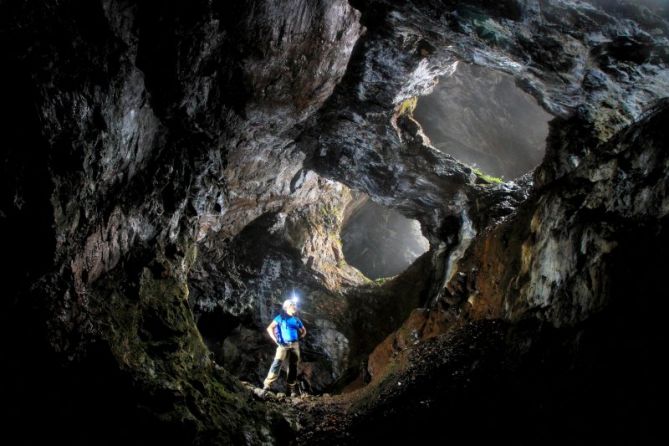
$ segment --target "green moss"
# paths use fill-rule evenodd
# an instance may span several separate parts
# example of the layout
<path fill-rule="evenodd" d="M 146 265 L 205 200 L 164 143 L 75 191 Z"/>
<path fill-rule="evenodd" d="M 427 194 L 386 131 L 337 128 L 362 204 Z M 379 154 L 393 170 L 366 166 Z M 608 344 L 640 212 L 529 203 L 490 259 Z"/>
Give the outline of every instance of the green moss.
<path fill-rule="evenodd" d="M 197 256 L 195 245 L 179 242 L 174 254 L 165 255 L 164 250 L 158 249 L 155 253 L 145 252 L 140 255 L 143 267 L 130 263 L 122 264 L 96 283 L 96 288 L 90 295 L 91 307 L 95 306 L 98 313 L 98 332 L 142 399 L 143 410 L 170 429 L 174 429 L 193 439 L 189 444 L 221 444 L 264 443 L 274 434 L 268 420 L 267 408 L 254 403 L 238 381 L 211 361 L 210 354 L 198 330 L 188 301 L 187 273 Z"/>
<path fill-rule="evenodd" d="M 374 285 L 375 283 L 375 281 L 374 281 L 363 274 L 361 274 L 365 284 L 370 285 Z"/>
<path fill-rule="evenodd" d="M 326 231 L 332 233 L 337 237 L 339 237 L 338 233 L 341 220 L 343 216 L 343 209 L 335 204 L 331 203 L 327 203 L 319 206 L 319 213 L 321 217 L 324 227 Z"/>
<path fill-rule="evenodd" d="M 483 172 L 478 168 L 472 168 L 472 170 L 477 176 L 479 178 L 488 183 L 493 184 L 497 184 L 504 183 L 504 180 L 502 178 L 496 177 L 486 174 Z"/>
<path fill-rule="evenodd" d="M 382 285 L 386 283 L 388 281 L 394 278 L 394 276 L 392 277 L 381 277 L 374 280 L 374 283 L 378 285 Z"/>
<path fill-rule="evenodd" d="M 405 115 L 412 116 L 414 112 L 417 105 L 418 97 L 412 97 L 405 100 L 400 104 L 397 112 L 398 116 Z"/>

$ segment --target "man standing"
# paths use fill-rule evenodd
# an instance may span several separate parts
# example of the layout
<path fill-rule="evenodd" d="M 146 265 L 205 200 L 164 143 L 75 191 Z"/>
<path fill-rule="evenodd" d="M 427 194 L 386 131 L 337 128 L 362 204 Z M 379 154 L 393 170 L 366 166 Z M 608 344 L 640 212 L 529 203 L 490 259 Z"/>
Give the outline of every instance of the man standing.
<path fill-rule="evenodd" d="M 289 299 L 284 302 L 282 307 L 283 311 L 271 322 L 267 328 L 268 334 L 277 345 L 276 353 L 268 374 L 264 381 L 261 395 L 263 395 L 268 391 L 272 384 L 279 376 L 284 361 L 288 358 L 288 376 L 287 381 L 290 397 L 299 396 L 296 388 L 297 366 L 300 359 L 300 355 L 299 340 L 306 335 L 306 329 L 300 319 L 295 316 L 297 312 L 297 302 L 293 299 Z"/>

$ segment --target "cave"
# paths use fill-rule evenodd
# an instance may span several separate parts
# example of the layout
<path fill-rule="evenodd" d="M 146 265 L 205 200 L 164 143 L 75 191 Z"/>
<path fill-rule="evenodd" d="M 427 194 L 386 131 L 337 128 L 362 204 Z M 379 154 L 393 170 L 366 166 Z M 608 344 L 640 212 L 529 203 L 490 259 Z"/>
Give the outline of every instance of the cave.
<path fill-rule="evenodd" d="M 218 1 L 67 0 L 43 3 L 0 0 L 1 96 L 0 233 L 4 254 L 0 316 L 4 376 L 0 396 L 8 408 L 2 435 L 17 443 L 229 445 L 356 444 L 434 441 L 647 444 L 661 439 L 659 416 L 661 313 L 668 234 L 669 9 L 663 0 L 518 1 L 252 0 L 233 5 Z M 297 374 L 298 397 L 283 372 L 267 392 L 260 390 L 277 348 L 266 329 L 293 295 L 299 299 L 297 315 L 305 328 Z"/>

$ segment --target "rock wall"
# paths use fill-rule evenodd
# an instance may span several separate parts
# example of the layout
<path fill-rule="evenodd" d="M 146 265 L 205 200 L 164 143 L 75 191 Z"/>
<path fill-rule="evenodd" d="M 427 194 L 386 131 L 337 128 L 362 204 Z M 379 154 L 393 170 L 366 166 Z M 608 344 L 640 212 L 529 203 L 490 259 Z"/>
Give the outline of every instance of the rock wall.
<path fill-rule="evenodd" d="M 526 398 L 538 388 L 509 378 L 514 370 L 540 371 L 563 386 L 583 390 L 614 362 L 616 344 L 628 355 L 654 332 L 639 330 L 651 312 L 647 299 L 634 306 L 631 343 L 614 331 L 625 322 L 625 296 L 655 297 L 665 264 L 659 251 L 666 238 L 666 158 L 660 150 L 667 105 L 656 101 L 669 92 L 666 9 L 652 3 L 544 1 L 461 2 L 413 1 L 253 1 L 234 6 L 218 2 L 61 1 L 41 4 L 9 0 L 0 3 L 0 47 L 6 59 L 1 75 L 3 136 L 0 232 L 7 259 L 0 323 L 11 387 L 3 386 L 3 399 L 15 408 L 8 424 L 28 443 L 41 443 L 41 433 L 76 444 L 138 443 L 227 444 L 289 443 L 299 428 L 267 406 L 257 404 L 225 367 L 255 380 L 262 372 L 239 346 L 263 344 L 258 335 L 288 288 L 298 285 L 306 293 L 305 318 L 311 327 L 309 380 L 316 389 L 343 386 L 378 343 L 385 352 L 370 359 L 377 384 L 361 401 L 354 431 L 363 439 L 389 412 L 401 417 L 416 407 L 410 387 L 387 400 L 376 398 L 405 367 L 385 367 L 417 351 L 426 366 L 415 371 L 423 390 L 457 368 L 442 351 L 468 351 L 478 333 L 505 337 L 478 358 L 466 355 L 461 371 L 487 364 L 472 388 L 482 402 L 487 390 L 508 384 Z M 507 73 L 552 116 L 545 160 L 532 176 L 496 185 L 429 144 L 404 101 L 432 90 L 437 77 L 452 72 L 459 61 Z M 432 248 L 403 274 L 383 286 L 368 284 L 345 263 L 337 239 L 349 187 L 420 222 Z M 486 381 L 506 351 L 518 352 L 516 366 L 502 381 Z M 616 400 L 592 403 L 606 388 L 598 387 L 583 407 L 601 409 Z M 440 386 L 440 402 L 451 401 L 457 386 Z M 646 355 L 632 356 L 642 371 L 652 367 Z M 629 386 L 623 388 L 621 400 L 639 403 Z M 438 415 L 456 414 L 458 406 L 439 405 Z M 559 420 L 559 404 L 546 412 L 547 419 Z M 634 412 L 632 405 L 612 419 L 621 421 Z M 267 361 L 271 346 L 264 345 L 257 358 Z M 552 392 L 530 402 L 541 404 L 559 393 Z M 639 290 L 623 278 L 641 277 Z M 563 371 L 583 359 L 573 376 Z M 557 374 L 538 366 L 543 359 Z"/>
<path fill-rule="evenodd" d="M 24 343 L 10 343 L 10 375 L 21 384 L 9 394 L 27 443 L 37 442 L 43 430 L 26 429 L 30 413 L 38 403 L 54 418 L 39 417 L 63 441 L 77 431 L 81 443 L 141 443 L 143 434 L 155 441 L 216 444 L 274 442 L 285 434 L 286 423 L 258 408 L 230 375 L 211 360 L 189 304 L 188 277 L 200 243 L 222 231 L 232 237 L 262 213 L 289 210 L 295 194 L 303 185 L 312 192 L 301 199 L 313 201 L 318 180 L 301 169 L 304 155 L 293 147 L 296 126 L 318 109 L 340 79 L 360 29 L 357 12 L 344 2 L 294 2 L 276 7 L 264 1 L 231 7 L 204 1 L 182 5 L 177 2 L 69 1 L 38 6 L 14 1 L 1 3 L 2 46 L 9 68 L 2 81 L 8 107 L 3 113 L 3 128 L 9 129 L 8 144 L 3 144 L 2 239 L 15 262 L 2 278 L 12 283 L 10 294 L 3 301 L 3 339 L 11 333 L 30 332 Z M 63 374 L 75 377 L 93 374 L 99 379 L 59 388 L 58 381 Z M 63 400 L 73 401 L 66 410 L 59 410 Z M 41 383 L 41 374 L 55 376 Z"/>

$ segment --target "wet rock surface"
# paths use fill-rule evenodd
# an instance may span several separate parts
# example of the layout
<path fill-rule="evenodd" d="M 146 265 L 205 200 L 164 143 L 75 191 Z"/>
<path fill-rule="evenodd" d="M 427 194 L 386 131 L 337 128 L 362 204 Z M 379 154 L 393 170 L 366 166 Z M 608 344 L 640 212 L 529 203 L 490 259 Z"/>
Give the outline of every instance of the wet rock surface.
<path fill-rule="evenodd" d="M 318 444 L 425 438 L 449 419 L 454 437 L 473 438 L 514 431 L 525 441 L 615 439 L 635 443 L 650 439 L 657 329 L 654 304 L 664 288 L 668 167 L 664 150 L 669 86 L 667 10 L 660 1 L 527 2 L 331 1 L 248 2 L 234 7 L 220 2 L 63 1 L 44 5 L 6 0 L 0 3 L 0 47 L 6 60 L 2 72 L 0 230 L 5 259 L 0 319 L 8 379 L 1 396 L 13 409 L 7 425 L 28 444 L 61 440 L 71 444 L 285 444 L 305 440 Z M 507 73 L 552 116 L 544 161 L 533 174 L 499 185 L 430 145 L 406 100 L 432 91 L 437 77 L 454 72 L 456 61 Z M 348 187 L 419 222 L 432 248 L 402 274 L 382 285 L 370 283 L 345 262 L 339 240 Z M 304 292 L 304 318 L 309 327 L 304 372 L 311 393 L 348 389 L 344 396 L 305 397 L 289 407 L 256 399 L 250 389 L 266 371 L 273 346 L 261 335 L 285 293 L 294 287 Z M 245 387 L 231 372 L 252 383 Z"/>
<path fill-rule="evenodd" d="M 346 429 L 317 425 L 332 434 L 353 444 L 369 432 L 385 432 L 392 424 L 408 420 L 399 436 L 421 438 L 437 420 L 448 417 L 453 423 L 449 436 L 471 439 L 499 439 L 511 435 L 518 441 L 596 441 L 605 437 L 624 442 L 649 441 L 657 434 L 650 424 L 659 401 L 655 391 L 657 381 L 645 377 L 660 365 L 653 354 L 660 324 L 658 315 L 647 313 L 662 286 L 660 276 L 668 265 L 662 250 L 667 237 L 665 198 L 646 202 L 644 196 L 666 197 L 666 161 L 661 141 L 666 137 L 667 104 L 665 100 L 638 123 L 613 138 L 598 155 L 539 195 L 526 200 L 514 216 L 475 241 L 458 265 L 457 272 L 431 307 L 414 311 L 401 328 L 376 347 L 369 360 L 373 383 L 353 403 L 362 407 L 358 428 L 349 408 Z M 516 419 L 531 420 L 518 432 L 507 434 L 504 428 Z M 557 228 L 547 222 L 565 221 L 557 216 L 566 215 L 571 224 Z M 536 218 L 536 214 L 548 211 L 552 217 Z M 639 174 L 646 180 L 627 181 Z M 434 365 L 443 372 L 432 375 Z M 479 320 L 471 325 L 463 324 L 466 320 Z"/>
<path fill-rule="evenodd" d="M 579 323 L 608 306 L 619 281 L 634 280 L 632 276 L 621 278 L 613 274 L 619 264 L 628 264 L 629 249 L 637 249 L 645 258 L 644 266 L 653 269 L 657 263 L 663 263 L 661 250 L 643 244 L 648 236 L 662 238 L 667 214 L 667 158 L 662 147 L 666 132 L 664 128 L 669 109 L 665 100 L 640 121 L 621 132 L 600 148 L 600 153 L 587 159 L 576 169 L 557 183 L 545 188 L 522 205 L 512 219 L 477 240 L 459 266 L 460 279 L 446 286 L 453 292 L 451 297 L 468 300 L 471 310 L 478 317 L 486 315 L 513 320 L 530 313 L 557 326 Z M 480 249 L 487 250 L 485 263 L 471 262 L 474 255 L 481 259 Z M 515 257 L 514 264 L 500 261 Z M 506 253 L 496 255 L 497 248 Z M 517 253 L 512 256 L 506 249 Z"/>

